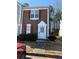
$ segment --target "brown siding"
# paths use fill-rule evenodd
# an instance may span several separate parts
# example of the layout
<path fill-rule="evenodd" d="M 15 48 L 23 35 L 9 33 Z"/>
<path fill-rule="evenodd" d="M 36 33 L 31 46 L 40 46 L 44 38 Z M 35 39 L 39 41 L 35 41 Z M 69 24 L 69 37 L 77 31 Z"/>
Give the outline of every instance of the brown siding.
<path fill-rule="evenodd" d="M 33 33 L 37 33 L 38 26 L 37 28 L 39 22 L 40 23 L 41 21 L 45 21 L 43 22 L 47 23 L 47 9 L 43 9 L 45 10 L 39 10 L 39 20 L 30 20 L 30 10 L 28 10 L 24 11 L 23 16 L 23 20 L 22 33 L 25 34 L 26 32 L 26 24 L 31 24 L 31 32 Z"/>

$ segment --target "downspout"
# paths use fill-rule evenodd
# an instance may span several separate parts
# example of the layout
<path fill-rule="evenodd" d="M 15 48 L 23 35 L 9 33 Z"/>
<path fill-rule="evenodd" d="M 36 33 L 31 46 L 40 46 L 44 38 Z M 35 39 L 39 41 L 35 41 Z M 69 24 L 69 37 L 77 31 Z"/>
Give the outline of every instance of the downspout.
<path fill-rule="evenodd" d="M 48 9 L 47 12 L 47 38 L 49 35 L 49 8 L 46 9 Z"/>

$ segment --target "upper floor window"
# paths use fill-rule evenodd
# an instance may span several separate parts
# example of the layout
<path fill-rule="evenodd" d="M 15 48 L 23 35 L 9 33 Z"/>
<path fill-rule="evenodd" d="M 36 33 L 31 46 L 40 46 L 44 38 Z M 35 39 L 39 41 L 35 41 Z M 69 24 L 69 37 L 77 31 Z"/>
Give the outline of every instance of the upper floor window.
<path fill-rule="evenodd" d="M 39 18 L 39 10 L 31 10 L 30 19 L 33 20 L 38 20 Z"/>

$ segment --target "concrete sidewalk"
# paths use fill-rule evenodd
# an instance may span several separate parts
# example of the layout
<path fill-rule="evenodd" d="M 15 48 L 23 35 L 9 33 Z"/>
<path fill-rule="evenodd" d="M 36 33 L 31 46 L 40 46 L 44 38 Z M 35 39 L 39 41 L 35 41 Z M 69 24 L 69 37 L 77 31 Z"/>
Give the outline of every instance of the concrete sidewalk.
<path fill-rule="evenodd" d="M 26 57 L 29 57 L 29 59 L 63 59 L 61 58 L 55 58 L 43 57 L 35 56 L 31 56 L 27 55 Z"/>

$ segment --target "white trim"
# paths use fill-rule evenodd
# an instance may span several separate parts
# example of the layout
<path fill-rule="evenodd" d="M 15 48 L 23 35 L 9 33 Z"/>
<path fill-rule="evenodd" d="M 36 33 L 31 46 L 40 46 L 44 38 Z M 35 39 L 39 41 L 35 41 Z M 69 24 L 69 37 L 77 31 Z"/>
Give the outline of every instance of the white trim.
<path fill-rule="evenodd" d="M 26 8 L 22 10 L 41 10 L 39 9 L 43 10 L 44 9 L 49 9 L 47 8 Z"/>
<path fill-rule="evenodd" d="M 31 32 L 31 24 L 26 24 L 26 34 L 32 33 Z M 29 27 L 28 28 L 28 26 L 29 26 Z M 28 29 L 29 29 L 29 30 L 28 31 Z"/>
<path fill-rule="evenodd" d="M 22 34 L 22 24 L 17 24 L 17 34 L 18 32 L 18 26 L 20 26 L 20 34 Z"/>
<path fill-rule="evenodd" d="M 29 9 L 30 10 L 40 10 L 38 9 L 34 8 L 36 9 Z M 28 9 L 27 9 L 27 10 L 28 10 Z"/>
<path fill-rule="evenodd" d="M 39 11 L 39 10 L 40 9 L 32 9 L 29 11 L 33 11 L 34 11 L 34 18 L 29 17 L 31 18 L 29 19 L 32 20 L 38 20 L 39 18 L 39 12 L 38 13 L 38 18 L 35 18 L 35 11 Z M 30 17 L 31 16 L 31 12 L 30 13 Z"/>
<path fill-rule="evenodd" d="M 46 28 L 46 23 L 43 21 L 41 21 L 38 25 L 38 39 L 46 39 L 46 31 L 47 33 Z M 41 27 L 45 28 L 44 29 L 44 32 L 41 31 Z"/>
<path fill-rule="evenodd" d="M 21 17 L 22 7 L 20 7 L 20 11 L 19 18 L 19 24 L 21 20 Z"/>
<path fill-rule="evenodd" d="M 21 18 L 22 16 L 21 20 L 22 22 L 21 25 L 23 22 L 23 6 L 22 9 L 22 13 Z"/>
<path fill-rule="evenodd" d="M 19 16 L 18 14 L 19 18 L 19 19 L 17 23 L 20 24 L 20 21 L 23 19 L 21 19 L 22 7 L 19 3 L 18 5 L 20 10 L 19 12 Z"/>
<path fill-rule="evenodd" d="M 47 10 L 47 38 L 49 35 L 49 7 Z"/>
<path fill-rule="evenodd" d="M 30 18 L 30 20 L 38 20 L 40 18 Z"/>

